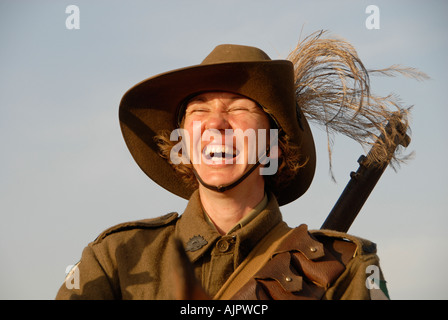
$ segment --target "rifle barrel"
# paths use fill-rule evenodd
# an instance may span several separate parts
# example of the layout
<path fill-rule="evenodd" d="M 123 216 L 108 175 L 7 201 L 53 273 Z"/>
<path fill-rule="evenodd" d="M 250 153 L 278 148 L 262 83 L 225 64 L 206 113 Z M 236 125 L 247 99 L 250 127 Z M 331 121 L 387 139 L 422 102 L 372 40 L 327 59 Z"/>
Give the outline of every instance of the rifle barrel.
<path fill-rule="evenodd" d="M 329 229 L 342 232 L 347 232 L 364 204 L 386 168 L 387 164 L 381 167 L 367 167 L 363 165 L 365 157 L 362 155 L 358 161 L 360 165 L 357 171 L 350 174 L 351 178 L 347 185 L 325 221 L 320 229 Z"/>
<path fill-rule="evenodd" d="M 366 160 L 369 156 L 380 143 L 385 140 L 385 136 L 381 135 L 378 139 L 378 143 L 374 144 L 367 157 L 363 155 L 358 159 L 359 167 L 357 171 L 349 173 L 351 178 L 320 229 L 327 229 L 344 232 L 347 232 L 363 206 L 372 191 L 385 170 L 398 145 L 408 146 L 410 142 L 410 137 L 404 131 L 401 122 L 395 124 L 402 135 L 398 137 L 390 147 L 388 160 L 382 163 L 375 162 L 366 166 Z M 385 128 L 386 134 L 391 132 L 392 126 L 390 121 Z"/>

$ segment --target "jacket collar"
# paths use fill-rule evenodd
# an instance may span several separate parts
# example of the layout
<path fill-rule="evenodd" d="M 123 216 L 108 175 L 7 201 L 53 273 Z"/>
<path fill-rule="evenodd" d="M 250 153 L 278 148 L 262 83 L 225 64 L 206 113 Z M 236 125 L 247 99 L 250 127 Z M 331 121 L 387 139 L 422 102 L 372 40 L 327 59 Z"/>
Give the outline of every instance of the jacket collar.
<path fill-rule="evenodd" d="M 243 227 L 225 236 L 221 236 L 217 230 L 211 225 L 207 221 L 204 216 L 204 212 L 200 200 L 199 192 L 196 190 L 192 195 L 185 210 L 178 221 L 176 228 L 176 235 L 182 242 L 187 252 L 189 258 L 193 263 L 214 246 L 217 240 L 222 237 L 235 237 L 237 249 L 236 252 L 237 256 L 236 259 L 239 264 L 258 242 L 276 225 L 283 220 L 282 218 L 278 204 L 273 194 L 268 194 L 268 202 L 265 208 L 255 217 Z"/>

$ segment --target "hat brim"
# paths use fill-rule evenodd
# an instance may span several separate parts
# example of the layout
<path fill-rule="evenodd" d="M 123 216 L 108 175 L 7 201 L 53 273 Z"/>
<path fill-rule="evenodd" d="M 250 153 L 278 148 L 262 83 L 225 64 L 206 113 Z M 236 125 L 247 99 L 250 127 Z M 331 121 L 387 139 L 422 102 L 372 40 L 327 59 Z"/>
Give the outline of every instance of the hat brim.
<path fill-rule="evenodd" d="M 293 71 L 291 62 L 284 60 L 272 60 L 274 61 L 244 62 L 235 62 L 192 66 L 164 73 L 147 79 L 135 85 L 125 93 L 121 101 L 119 111 L 120 124 L 125 141 L 133 157 L 142 170 L 155 182 L 169 191 L 185 199 L 189 199 L 194 190 L 185 183 L 180 176 L 166 160 L 160 156 L 160 152 L 154 138 L 160 131 L 167 130 L 171 131 L 177 128 L 177 110 L 185 99 L 195 93 L 209 91 L 225 91 L 239 94 L 254 100 L 267 109 L 289 137 L 291 142 L 301 148 L 302 163 L 307 163 L 288 184 L 275 192 L 279 205 L 283 205 L 293 201 L 305 193 L 310 185 L 314 175 L 316 159 L 314 143 L 311 131 L 305 117 L 301 114 L 302 126 L 298 126 L 295 104 L 295 97 L 293 85 Z"/>

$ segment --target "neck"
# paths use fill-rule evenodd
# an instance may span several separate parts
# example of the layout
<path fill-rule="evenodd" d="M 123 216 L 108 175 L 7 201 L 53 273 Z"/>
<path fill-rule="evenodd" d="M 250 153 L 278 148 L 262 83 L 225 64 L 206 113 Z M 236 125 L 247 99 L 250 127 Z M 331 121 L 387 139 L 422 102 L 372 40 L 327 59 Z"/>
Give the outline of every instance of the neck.
<path fill-rule="evenodd" d="M 264 183 L 263 178 L 261 178 L 262 182 L 255 183 L 250 181 L 251 179 L 249 178 L 236 187 L 224 192 L 218 192 L 207 188 L 201 185 L 198 187 L 202 205 L 205 210 L 217 229 L 221 234 L 225 234 L 246 215 L 261 202 L 264 196 Z"/>

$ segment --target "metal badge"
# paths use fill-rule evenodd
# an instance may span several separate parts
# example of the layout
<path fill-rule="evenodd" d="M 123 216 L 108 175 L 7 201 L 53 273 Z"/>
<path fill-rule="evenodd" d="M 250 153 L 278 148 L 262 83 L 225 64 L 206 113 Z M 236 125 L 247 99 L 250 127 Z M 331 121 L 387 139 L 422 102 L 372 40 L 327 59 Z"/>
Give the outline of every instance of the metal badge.
<path fill-rule="evenodd" d="M 186 251 L 190 251 L 192 252 L 198 250 L 204 246 L 208 243 L 202 236 L 198 235 L 194 236 L 188 241 L 185 249 Z"/>

